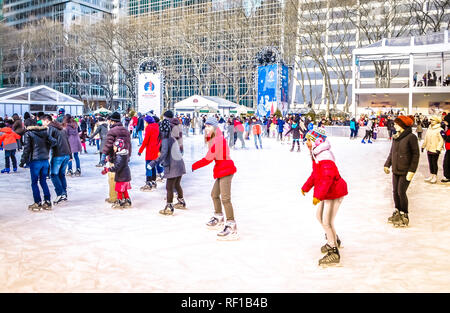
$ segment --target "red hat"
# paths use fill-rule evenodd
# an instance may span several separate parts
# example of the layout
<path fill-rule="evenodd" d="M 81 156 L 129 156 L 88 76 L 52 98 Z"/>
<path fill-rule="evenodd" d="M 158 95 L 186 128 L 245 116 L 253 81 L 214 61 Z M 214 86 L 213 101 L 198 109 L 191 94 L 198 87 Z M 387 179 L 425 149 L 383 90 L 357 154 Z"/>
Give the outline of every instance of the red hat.
<path fill-rule="evenodd" d="M 393 121 L 397 124 L 404 129 L 413 125 L 414 121 L 410 117 L 402 115 L 400 115 Z"/>

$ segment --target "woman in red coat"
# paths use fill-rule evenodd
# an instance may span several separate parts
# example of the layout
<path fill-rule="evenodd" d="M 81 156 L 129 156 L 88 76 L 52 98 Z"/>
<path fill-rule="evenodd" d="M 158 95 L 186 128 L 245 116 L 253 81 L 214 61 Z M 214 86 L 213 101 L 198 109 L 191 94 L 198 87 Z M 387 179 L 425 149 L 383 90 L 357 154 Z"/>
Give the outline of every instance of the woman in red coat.
<path fill-rule="evenodd" d="M 313 172 L 301 189 L 303 195 L 308 192 L 314 187 L 313 204 L 315 205 L 319 204 L 317 215 L 319 221 L 325 230 L 327 242 L 321 249 L 322 253 L 328 254 L 319 260 L 319 265 L 326 265 L 339 263 L 340 257 L 338 247 L 340 247 L 340 241 L 336 233 L 334 222 L 335 217 L 344 196 L 348 194 L 346 182 L 341 177 L 335 163 L 335 159 L 333 154 L 330 150 L 331 147 L 329 142 L 326 138 L 326 134 L 324 128 L 317 128 L 306 133 L 307 145 L 310 150 L 313 162 Z"/>
<path fill-rule="evenodd" d="M 151 167 L 150 166 L 150 162 L 157 159 L 159 155 L 160 149 L 159 130 L 159 126 L 151 116 L 146 116 L 144 119 L 146 125 L 145 132 L 145 136 L 141 146 L 138 153 L 139 157 L 141 155 L 144 149 L 146 149 L 146 184 L 139 189 L 142 191 L 150 191 L 157 188 L 156 180 L 156 169 Z"/>
<path fill-rule="evenodd" d="M 229 148 L 225 139 L 222 133 L 218 127 L 218 122 L 216 118 L 212 116 L 205 121 L 205 140 L 208 145 L 209 149 L 206 157 L 196 162 L 192 166 L 192 171 L 196 170 L 209 164 L 215 161 L 215 165 L 213 171 L 213 175 L 216 180 L 213 187 L 211 194 L 215 210 L 215 214 L 207 224 L 208 228 L 213 229 L 217 229 L 224 227 L 222 231 L 217 234 L 219 240 L 237 240 L 238 236 L 236 224 L 234 218 L 234 212 L 231 200 L 231 182 L 234 174 L 237 170 L 229 154 Z M 225 210 L 227 220 L 225 226 L 223 217 L 222 204 Z"/>

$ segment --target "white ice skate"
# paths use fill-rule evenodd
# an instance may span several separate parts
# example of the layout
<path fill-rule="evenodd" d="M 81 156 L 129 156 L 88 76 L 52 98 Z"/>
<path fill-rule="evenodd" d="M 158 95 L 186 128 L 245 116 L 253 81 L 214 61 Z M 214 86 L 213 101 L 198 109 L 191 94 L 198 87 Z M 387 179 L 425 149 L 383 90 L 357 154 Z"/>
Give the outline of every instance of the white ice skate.
<path fill-rule="evenodd" d="M 430 181 L 431 184 L 435 184 L 437 181 L 437 175 L 433 174 L 435 175 L 432 175 L 432 177 Z"/>
<path fill-rule="evenodd" d="M 221 215 L 217 215 L 215 214 L 206 225 L 209 229 L 216 230 L 221 229 L 224 225 L 224 217 Z"/>
<path fill-rule="evenodd" d="M 423 180 L 426 182 L 430 182 L 432 180 L 433 176 L 432 174 L 431 176 Z"/>
<path fill-rule="evenodd" d="M 227 221 L 223 230 L 217 234 L 217 240 L 226 241 L 238 240 L 239 238 L 239 236 L 237 230 L 236 223 L 233 221 Z"/>

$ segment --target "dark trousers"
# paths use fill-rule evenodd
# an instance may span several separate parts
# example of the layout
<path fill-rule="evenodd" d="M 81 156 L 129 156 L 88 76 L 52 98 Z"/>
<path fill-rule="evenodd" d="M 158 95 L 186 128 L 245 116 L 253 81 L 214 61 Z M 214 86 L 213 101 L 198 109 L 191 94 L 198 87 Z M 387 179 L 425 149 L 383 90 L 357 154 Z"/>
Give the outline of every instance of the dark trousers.
<path fill-rule="evenodd" d="M 431 174 L 437 175 L 438 171 L 438 165 L 439 153 L 432 153 L 428 152 L 427 154 L 428 158 L 429 168 Z"/>
<path fill-rule="evenodd" d="M 13 150 L 5 150 L 5 168 L 10 168 L 10 157 L 13 165 L 13 168 L 17 168 L 17 161 L 15 155 L 16 150 L 15 149 Z"/>
<path fill-rule="evenodd" d="M 276 139 L 282 140 L 283 138 L 283 133 L 282 132 L 278 132 L 278 138 Z"/>
<path fill-rule="evenodd" d="M 443 168 L 445 178 L 450 179 L 450 150 L 447 150 L 444 157 Z"/>
<path fill-rule="evenodd" d="M 370 130 L 366 130 L 366 133 L 363 139 L 364 141 L 366 139 L 370 140 L 371 136 L 371 131 Z"/>
<path fill-rule="evenodd" d="M 422 132 L 417 132 L 418 139 L 421 140 L 422 138 Z"/>
<path fill-rule="evenodd" d="M 356 129 L 350 129 L 351 132 L 350 137 L 351 138 L 356 138 Z"/>
<path fill-rule="evenodd" d="M 397 175 L 393 174 L 392 176 L 393 188 L 393 195 L 395 206 L 398 210 L 404 212 L 404 213 L 408 213 L 408 199 L 406 193 L 407 190 L 409 186 L 410 182 L 406 180 L 406 175 Z"/>
<path fill-rule="evenodd" d="M 180 177 L 171 178 L 167 179 L 166 183 L 167 199 L 167 203 L 172 203 L 173 201 L 173 195 L 174 187 L 177 192 L 178 198 L 183 198 L 183 191 L 180 184 L 182 176 L 178 176 Z"/>
<path fill-rule="evenodd" d="M 391 140 L 392 137 L 396 132 L 395 128 L 393 128 L 389 130 L 389 137 Z"/>

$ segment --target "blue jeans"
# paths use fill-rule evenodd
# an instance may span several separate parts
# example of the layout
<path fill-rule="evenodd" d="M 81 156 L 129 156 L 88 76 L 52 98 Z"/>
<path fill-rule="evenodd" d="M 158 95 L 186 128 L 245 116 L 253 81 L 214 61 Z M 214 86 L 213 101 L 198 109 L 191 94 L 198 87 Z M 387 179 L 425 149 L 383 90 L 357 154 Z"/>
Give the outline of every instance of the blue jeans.
<path fill-rule="evenodd" d="M 356 129 L 350 129 L 351 132 L 350 137 L 351 138 L 356 138 Z"/>
<path fill-rule="evenodd" d="M 33 194 L 34 202 L 39 204 L 41 201 L 40 191 L 38 185 L 38 180 L 40 184 L 44 194 L 44 200 L 50 201 L 50 192 L 46 180 L 48 174 L 49 166 L 48 160 L 41 160 L 37 161 L 33 161 L 29 163 L 31 178 L 31 185 Z"/>
<path fill-rule="evenodd" d="M 77 152 L 73 153 L 73 155 L 74 158 L 76 163 L 76 167 L 77 169 L 81 169 L 80 160 L 78 154 L 80 153 Z M 68 164 L 68 169 L 71 170 L 72 170 L 72 161 L 69 161 Z"/>
<path fill-rule="evenodd" d="M 261 136 L 260 134 L 257 135 L 256 133 L 254 136 L 255 145 L 258 149 L 257 141 L 257 137 L 259 139 L 260 147 L 262 147 Z"/>
<path fill-rule="evenodd" d="M 16 150 L 15 149 L 13 150 L 5 150 L 5 168 L 10 168 L 10 158 L 11 158 L 14 170 L 15 169 L 17 169 L 17 161 L 15 155 Z"/>
<path fill-rule="evenodd" d="M 137 133 L 139 141 L 139 145 L 142 145 L 143 139 L 142 135 L 142 131 L 138 131 Z"/>
<path fill-rule="evenodd" d="M 51 179 L 54 186 L 55 190 L 57 196 L 63 195 L 67 195 L 67 185 L 65 173 L 69 162 L 69 155 L 64 155 L 66 156 L 53 157 L 51 161 Z"/>

